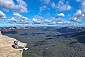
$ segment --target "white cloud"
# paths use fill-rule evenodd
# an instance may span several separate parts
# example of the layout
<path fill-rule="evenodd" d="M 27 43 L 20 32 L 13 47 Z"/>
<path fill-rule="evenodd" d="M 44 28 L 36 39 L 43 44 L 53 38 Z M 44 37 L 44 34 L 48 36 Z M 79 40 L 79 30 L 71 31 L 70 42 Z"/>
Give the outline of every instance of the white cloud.
<path fill-rule="evenodd" d="M 54 21 L 47 19 L 45 19 L 45 23 L 52 23 Z"/>
<path fill-rule="evenodd" d="M 13 16 L 10 20 L 10 22 L 12 22 L 20 24 L 29 24 L 29 22 L 30 22 L 28 18 L 23 16 L 18 13 L 13 13 Z"/>
<path fill-rule="evenodd" d="M 70 20 L 74 22 L 82 22 L 82 19 L 80 19 L 76 17 L 72 17 Z"/>
<path fill-rule="evenodd" d="M 76 0 L 77 2 L 81 2 L 81 9 L 80 9 L 76 12 L 72 18 L 70 18 L 71 21 L 76 22 L 82 22 L 85 15 L 85 0 Z"/>
<path fill-rule="evenodd" d="M 50 2 L 50 0 L 41 0 L 41 2 L 43 2 L 45 4 L 49 4 Z"/>
<path fill-rule="evenodd" d="M 0 18 L 6 18 L 6 16 L 1 10 L 0 13 Z"/>
<path fill-rule="evenodd" d="M 56 18 L 63 17 L 65 16 L 64 13 L 61 13 L 57 15 Z"/>
<path fill-rule="evenodd" d="M 23 16 L 18 13 L 15 13 L 14 11 L 13 16 L 16 18 L 21 18 Z"/>
<path fill-rule="evenodd" d="M 76 0 L 77 2 L 81 2 L 81 0 Z"/>
<path fill-rule="evenodd" d="M 43 24 L 43 18 L 40 16 L 36 15 L 33 19 L 33 23 L 36 24 Z"/>
<path fill-rule="evenodd" d="M 45 19 L 44 22 L 44 24 L 52 25 L 56 24 L 55 23 L 54 19 Z"/>
<path fill-rule="evenodd" d="M 27 7 L 26 9 L 27 4 L 22 0 L 17 0 L 17 2 L 16 0 L 17 4 L 13 1 L 15 0 L 7 0 L 3 1 L 5 0 L 0 0 L 0 7 L 4 8 L 2 9 L 11 10 L 16 10 L 20 12 L 27 12 Z"/>
<path fill-rule="evenodd" d="M 46 9 L 48 8 L 46 6 L 42 6 L 41 8 L 40 6 L 40 12 L 41 12 Z"/>
<path fill-rule="evenodd" d="M 53 2 L 54 3 L 51 3 L 52 8 L 55 8 L 56 6 L 57 5 Z"/>
<path fill-rule="evenodd" d="M 75 15 L 75 16 L 80 17 L 84 16 L 84 15 L 81 10 L 78 10 Z"/>
<path fill-rule="evenodd" d="M 63 25 L 62 24 L 66 25 L 70 25 L 71 23 L 71 22 L 61 19 L 57 19 L 57 20 L 53 18 L 54 19 L 46 19 L 44 20 L 44 24 L 51 25 L 57 25 L 55 24 L 59 25 Z"/>
<path fill-rule="evenodd" d="M 60 11 L 67 11 L 71 9 L 72 8 L 67 1 L 65 4 L 64 1 L 60 0 L 56 6 L 56 8 Z"/>
<path fill-rule="evenodd" d="M 57 20 L 57 22 L 55 23 L 60 24 L 68 24 L 69 26 L 70 22 L 69 21 L 61 20 Z"/>
<path fill-rule="evenodd" d="M 19 11 L 22 12 L 27 12 L 27 8 L 26 7 L 27 5 L 25 1 L 21 0 L 17 0 L 18 6 Z"/>
<path fill-rule="evenodd" d="M 45 10 L 47 10 L 45 9 L 49 10 L 51 9 L 47 6 L 50 5 L 51 1 L 49 0 L 40 0 L 42 5 L 40 8 L 39 13 L 40 13 Z"/>
<path fill-rule="evenodd" d="M 82 0 L 81 7 L 82 13 L 85 14 L 85 0 Z"/>
<path fill-rule="evenodd" d="M 18 20 L 13 17 L 10 19 L 8 19 L 8 23 L 17 23 Z"/>
<path fill-rule="evenodd" d="M 81 10 L 78 10 L 70 20 L 76 22 L 82 22 L 84 15 L 84 13 L 83 15 Z"/>

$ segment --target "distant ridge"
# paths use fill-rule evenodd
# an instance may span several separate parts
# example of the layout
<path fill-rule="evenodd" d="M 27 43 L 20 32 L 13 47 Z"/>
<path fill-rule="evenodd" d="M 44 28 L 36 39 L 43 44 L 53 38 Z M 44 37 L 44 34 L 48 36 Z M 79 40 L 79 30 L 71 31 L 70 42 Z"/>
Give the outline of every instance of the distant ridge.
<path fill-rule="evenodd" d="M 75 34 L 70 37 L 75 37 L 79 42 L 85 44 L 85 31 L 81 31 L 83 32 L 77 33 Z"/>

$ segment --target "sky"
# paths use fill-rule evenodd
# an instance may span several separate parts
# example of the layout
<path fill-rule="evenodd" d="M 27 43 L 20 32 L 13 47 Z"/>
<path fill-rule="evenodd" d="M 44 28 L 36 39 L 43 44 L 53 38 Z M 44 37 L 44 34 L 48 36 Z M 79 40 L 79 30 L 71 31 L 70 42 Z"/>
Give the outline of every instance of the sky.
<path fill-rule="evenodd" d="M 85 0 L 0 0 L 0 27 L 4 27 L 15 26 L 84 26 L 85 24 Z"/>

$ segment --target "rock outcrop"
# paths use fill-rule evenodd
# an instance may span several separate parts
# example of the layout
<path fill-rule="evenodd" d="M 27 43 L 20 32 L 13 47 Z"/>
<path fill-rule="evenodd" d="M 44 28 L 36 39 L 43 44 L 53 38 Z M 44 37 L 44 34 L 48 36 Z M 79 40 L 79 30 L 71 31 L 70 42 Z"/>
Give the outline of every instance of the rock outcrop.
<path fill-rule="evenodd" d="M 12 46 L 15 39 L 13 38 L 11 38 L 7 36 L 1 34 L 1 31 L 0 33 L 0 57 L 22 57 L 22 54 L 23 50 L 21 49 L 14 49 Z M 26 47 L 26 43 L 23 43 L 19 41 L 18 43 L 21 47 L 22 46 Z"/>

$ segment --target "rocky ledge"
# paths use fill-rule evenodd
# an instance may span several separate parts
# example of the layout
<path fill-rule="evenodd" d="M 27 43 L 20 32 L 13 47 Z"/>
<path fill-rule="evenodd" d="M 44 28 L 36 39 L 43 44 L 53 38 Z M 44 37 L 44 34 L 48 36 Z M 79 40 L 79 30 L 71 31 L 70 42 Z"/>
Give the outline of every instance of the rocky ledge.
<path fill-rule="evenodd" d="M 1 34 L 1 31 L 0 33 L 0 57 L 22 57 L 23 49 L 14 49 L 12 46 L 15 39 L 13 38 L 11 38 L 7 36 Z M 26 43 L 23 43 L 19 41 L 18 43 L 21 47 L 22 46 L 26 47 Z"/>

